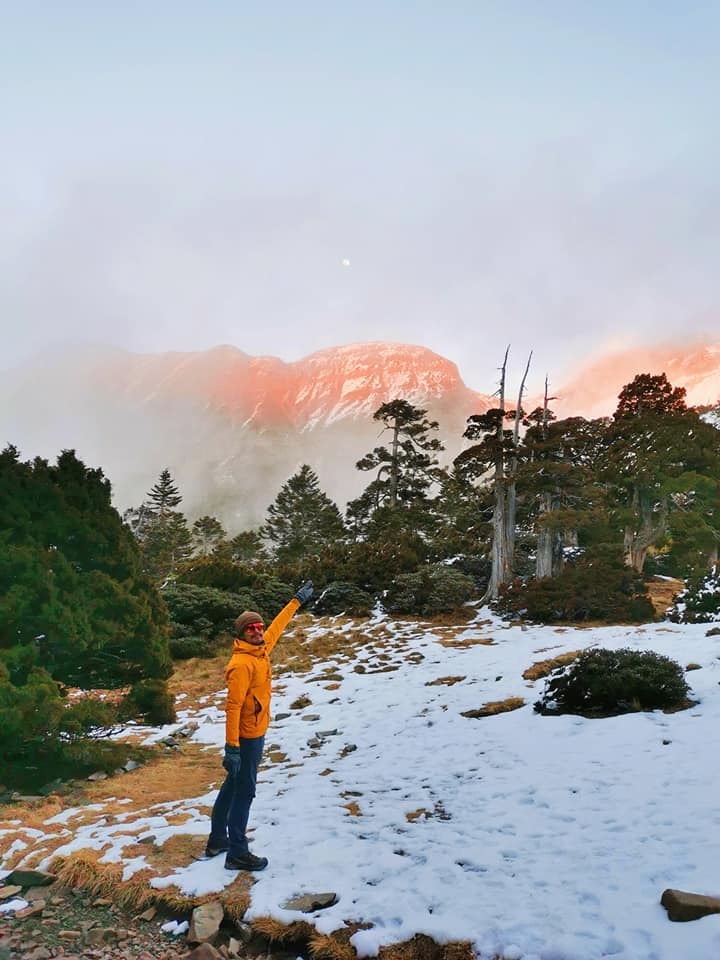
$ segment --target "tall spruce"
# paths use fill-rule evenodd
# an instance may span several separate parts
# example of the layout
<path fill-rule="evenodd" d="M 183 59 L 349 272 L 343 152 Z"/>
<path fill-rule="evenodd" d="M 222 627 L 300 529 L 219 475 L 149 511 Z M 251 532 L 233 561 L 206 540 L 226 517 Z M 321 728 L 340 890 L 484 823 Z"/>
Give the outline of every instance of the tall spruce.
<path fill-rule="evenodd" d="M 226 533 L 220 521 L 215 517 L 205 515 L 193 522 L 191 533 L 192 544 L 195 555 L 204 557 L 214 552 L 226 538 Z"/>
<path fill-rule="evenodd" d="M 275 500 L 268 508 L 266 520 L 260 531 L 262 536 L 271 546 L 277 560 L 283 562 L 292 562 L 319 554 L 323 547 L 344 539 L 345 531 L 342 516 L 336 504 L 320 489 L 318 477 L 308 464 L 304 464 L 282 487 Z"/>
<path fill-rule="evenodd" d="M 162 581 L 176 572 L 179 566 L 192 555 L 192 539 L 185 516 L 177 509 L 182 501 L 182 497 L 168 469 L 164 469 L 142 505 L 136 510 L 127 512 L 126 516 L 140 543 L 146 571 L 155 579 Z"/>

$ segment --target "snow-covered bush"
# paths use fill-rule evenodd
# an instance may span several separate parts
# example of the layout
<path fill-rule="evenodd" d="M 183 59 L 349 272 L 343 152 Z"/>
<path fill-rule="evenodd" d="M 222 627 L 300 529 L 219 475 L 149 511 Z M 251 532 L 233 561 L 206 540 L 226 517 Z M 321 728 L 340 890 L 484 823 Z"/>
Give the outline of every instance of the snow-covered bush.
<path fill-rule="evenodd" d="M 671 659 L 651 651 L 638 651 L 626 648 L 617 650 L 599 648 L 585 651 L 570 665 L 556 669 L 547 678 L 542 696 L 535 704 L 535 711 L 546 714 L 561 713 L 613 714 L 652 709 L 667 709 L 681 706 L 686 702 L 689 690 L 682 666 Z"/>
<path fill-rule="evenodd" d="M 715 565 L 708 574 L 698 580 L 689 583 L 686 589 L 679 594 L 674 604 L 666 611 L 666 618 L 674 622 L 689 623 L 703 623 L 720 621 L 720 571 Z"/>

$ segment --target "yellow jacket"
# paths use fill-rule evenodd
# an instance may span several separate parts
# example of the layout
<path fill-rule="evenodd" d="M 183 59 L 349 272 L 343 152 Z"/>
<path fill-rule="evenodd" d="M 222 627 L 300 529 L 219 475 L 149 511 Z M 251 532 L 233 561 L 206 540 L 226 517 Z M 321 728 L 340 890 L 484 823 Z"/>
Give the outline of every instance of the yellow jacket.
<path fill-rule="evenodd" d="M 265 631 L 262 644 L 256 645 L 235 638 L 233 655 L 227 665 L 225 673 L 228 691 L 226 705 L 226 743 L 238 747 L 240 738 L 254 738 L 264 735 L 269 725 L 271 692 L 271 672 L 270 655 L 281 634 L 302 604 L 294 597 L 280 612 Z"/>

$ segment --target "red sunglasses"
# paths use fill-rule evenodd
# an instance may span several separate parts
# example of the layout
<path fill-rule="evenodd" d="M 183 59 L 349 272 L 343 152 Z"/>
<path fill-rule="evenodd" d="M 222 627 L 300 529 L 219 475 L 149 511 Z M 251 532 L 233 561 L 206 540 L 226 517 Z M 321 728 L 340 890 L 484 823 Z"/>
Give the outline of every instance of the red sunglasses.
<path fill-rule="evenodd" d="M 260 622 L 255 622 L 246 625 L 245 629 L 250 630 L 256 632 L 263 632 L 263 624 Z"/>

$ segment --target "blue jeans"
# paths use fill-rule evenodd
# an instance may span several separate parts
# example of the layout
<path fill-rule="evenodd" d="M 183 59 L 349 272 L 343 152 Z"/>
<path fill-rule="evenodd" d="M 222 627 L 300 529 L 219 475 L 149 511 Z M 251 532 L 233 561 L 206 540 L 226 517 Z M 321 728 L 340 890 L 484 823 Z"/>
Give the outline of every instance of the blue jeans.
<path fill-rule="evenodd" d="M 257 772 L 264 746 L 264 736 L 260 737 L 239 740 L 241 762 L 237 774 L 228 773 L 215 801 L 211 816 L 211 829 L 209 844 L 215 846 L 223 845 L 227 839 L 229 843 L 228 856 L 233 858 L 249 852 L 246 831 L 251 804 L 255 796 Z"/>

